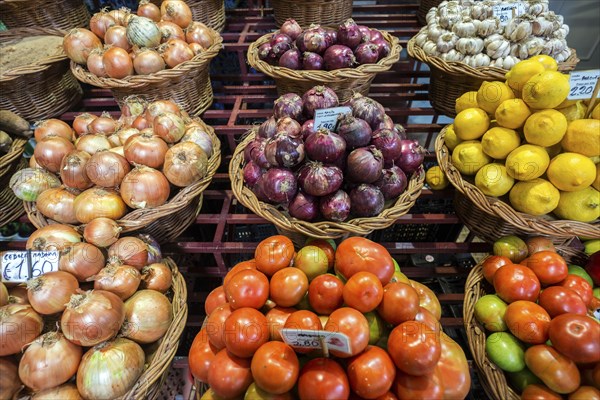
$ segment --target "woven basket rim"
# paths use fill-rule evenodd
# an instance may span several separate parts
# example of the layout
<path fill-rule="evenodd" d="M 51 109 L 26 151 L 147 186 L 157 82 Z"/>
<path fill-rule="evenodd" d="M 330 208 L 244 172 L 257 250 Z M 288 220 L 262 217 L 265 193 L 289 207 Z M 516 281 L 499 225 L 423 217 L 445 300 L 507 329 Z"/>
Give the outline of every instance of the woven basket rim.
<path fill-rule="evenodd" d="M 14 138 L 10 148 L 8 152 L 0 157 L 0 169 L 8 167 L 20 159 L 25 149 L 27 142 L 27 140 L 20 138 Z M 0 177 L 2 177 L 6 171 L 2 171 L 4 172 L 0 172 Z"/>
<path fill-rule="evenodd" d="M 425 171 L 421 168 L 412 175 L 405 190 L 391 207 L 384 209 L 377 217 L 363 218 L 354 218 L 345 222 L 322 221 L 318 222 L 309 222 L 290 217 L 273 205 L 259 201 L 253 192 L 244 185 L 242 171 L 243 154 L 245 147 L 255 138 L 255 131 L 249 131 L 243 141 L 237 145 L 229 165 L 229 175 L 232 191 L 237 200 L 256 214 L 271 222 L 284 231 L 290 231 L 300 233 L 308 236 L 326 239 L 335 239 L 350 233 L 356 235 L 366 236 L 375 230 L 384 229 L 392 225 L 397 219 L 406 214 L 415 203 L 421 192 L 424 182 Z"/>
<path fill-rule="evenodd" d="M 353 68 L 344 68 L 331 71 L 311 70 L 293 70 L 285 67 L 273 66 L 261 60 L 258 56 L 258 50 L 259 46 L 267 42 L 275 32 L 268 33 L 262 36 L 250 44 L 247 53 L 248 62 L 252 67 L 261 72 L 276 79 L 281 78 L 304 81 L 318 81 L 327 82 L 338 81 L 342 79 L 368 79 L 374 74 L 388 70 L 399 60 L 402 47 L 400 46 L 399 39 L 385 31 L 379 31 L 390 45 L 390 53 L 375 64 L 363 64 Z"/>
<path fill-rule="evenodd" d="M 530 233 L 537 233 L 553 237 L 564 237 L 569 238 L 575 236 L 595 238 L 600 238 L 600 220 L 593 223 L 588 223 L 576 221 L 555 219 L 550 220 L 517 211 L 504 201 L 493 197 L 486 196 L 479 188 L 463 179 L 460 173 L 452 164 L 450 160 L 450 153 L 444 142 L 445 134 L 448 127 L 446 125 L 438 135 L 435 142 L 435 148 L 438 164 L 454 187 L 473 203 L 477 207 L 483 211 L 499 218 L 514 226 L 518 229 Z"/>

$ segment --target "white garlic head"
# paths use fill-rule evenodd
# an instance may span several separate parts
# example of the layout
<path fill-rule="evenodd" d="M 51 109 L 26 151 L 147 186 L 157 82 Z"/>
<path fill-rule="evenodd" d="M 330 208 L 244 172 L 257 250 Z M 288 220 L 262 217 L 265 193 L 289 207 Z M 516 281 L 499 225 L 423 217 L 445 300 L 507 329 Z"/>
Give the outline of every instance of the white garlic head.
<path fill-rule="evenodd" d="M 532 23 L 534 18 L 527 14 L 525 14 L 511 19 L 505 27 L 504 33 L 505 37 L 513 42 L 517 42 L 525 39 L 532 35 Z"/>
<path fill-rule="evenodd" d="M 423 51 L 428 55 L 432 56 L 436 56 L 439 54 L 437 50 L 437 46 L 435 42 L 431 41 L 427 41 L 423 46 Z"/>
<path fill-rule="evenodd" d="M 438 53 L 446 53 L 453 49 L 454 49 L 456 43 L 459 37 L 453 32 L 449 32 L 440 36 L 437 41 L 436 46 Z"/>
<path fill-rule="evenodd" d="M 477 33 L 480 37 L 487 37 L 494 34 L 500 34 L 503 32 L 503 28 L 500 24 L 499 18 L 495 17 L 487 18 L 481 21 L 480 22 Z"/>
<path fill-rule="evenodd" d="M 540 38 L 536 37 L 532 37 L 518 44 L 518 58 L 525 59 L 540 54 L 544 48 L 544 40 Z"/>
<path fill-rule="evenodd" d="M 481 53 L 484 47 L 484 43 L 482 39 L 477 37 L 472 38 L 461 38 L 457 40 L 455 48 L 462 53 L 466 55 L 473 55 Z"/>
<path fill-rule="evenodd" d="M 537 16 L 543 13 L 548 12 L 549 8 L 548 1 L 540 0 L 530 0 L 529 4 L 528 13 L 534 16 Z"/>
<path fill-rule="evenodd" d="M 497 35 L 500 37 L 493 41 L 489 41 L 485 47 L 486 49 L 486 54 L 490 56 L 493 59 L 503 58 L 510 55 L 511 46 L 509 41 L 500 35 Z"/>
<path fill-rule="evenodd" d="M 447 32 L 447 31 L 437 24 L 430 24 L 432 25 L 428 25 L 428 36 L 429 40 L 436 42 L 440 35 Z"/>
<path fill-rule="evenodd" d="M 428 38 L 428 34 L 427 30 L 423 28 L 415 37 L 415 41 L 416 45 L 422 48 L 425 43 L 427 42 Z"/>
<path fill-rule="evenodd" d="M 477 31 L 476 23 L 469 17 L 465 17 L 460 21 L 456 22 L 452 28 L 452 31 L 457 35 L 462 38 L 469 37 L 474 37 Z"/>
<path fill-rule="evenodd" d="M 547 20 L 544 16 L 537 16 L 532 23 L 532 34 L 538 36 L 546 37 L 552 35 L 553 32 L 557 30 L 555 28 L 555 24 L 551 21 Z"/>
<path fill-rule="evenodd" d="M 452 49 L 446 53 L 440 55 L 442 56 L 440 56 L 444 61 L 451 62 L 458 62 L 463 61 L 463 60 L 465 56 L 461 53 L 454 49 Z"/>

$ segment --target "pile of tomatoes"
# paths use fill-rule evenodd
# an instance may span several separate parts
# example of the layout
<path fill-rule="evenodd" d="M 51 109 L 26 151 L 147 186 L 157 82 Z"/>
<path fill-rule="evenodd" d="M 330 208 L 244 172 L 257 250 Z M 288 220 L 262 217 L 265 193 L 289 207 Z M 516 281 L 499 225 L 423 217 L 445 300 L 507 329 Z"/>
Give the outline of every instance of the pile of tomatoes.
<path fill-rule="evenodd" d="M 517 237 L 501 238 L 494 246 L 495 254 L 482 261 L 483 274 L 486 281 L 493 285 L 495 293 L 482 296 L 475 305 L 474 316 L 489 332 L 486 342 L 486 351 L 488 358 L 504 371 L 512 385 L 526 399 L 561 399 L 563 395 L 569 395 L 568 399 L 600 399 L 600 325 L 593 312 L 600 307 L 600 298 L 594 296 L 592 279 L 582 267 L 568 264 L 549 240 L 540 238 L 529 239 L 526 243 Z M 504 251 L 510 247 L 514 249 L 525 248 L 529 251 Z"/>
<path fill-rule="evenodd" d="M 264 240 L 257 246 L 254 259 L 237 263 L 226 275 L 222 285 L 212 291 L 205 301 L 206 321 L 191 346 L 189 357 L 190 370 L 196 379 L 209 385 L 202 399 L 355 399 L 465 398 L 470 389 L 469 368 L 462 348 L 443 332 L 440 324 L 441 306 L 435 294 L 427 287 L 406 277 L 384 247 L 365 238 L 355 237 L 344 240 L 337 247 L 332 241 L 312 240 L 296 252 L 291 239 L 278 235 Z M 299 342 L 284 342 L 281 329 L 288 329 L 336 331 L 347 336 L 350 350 L 346 353 L 338 349 L 306 348 Z"/>

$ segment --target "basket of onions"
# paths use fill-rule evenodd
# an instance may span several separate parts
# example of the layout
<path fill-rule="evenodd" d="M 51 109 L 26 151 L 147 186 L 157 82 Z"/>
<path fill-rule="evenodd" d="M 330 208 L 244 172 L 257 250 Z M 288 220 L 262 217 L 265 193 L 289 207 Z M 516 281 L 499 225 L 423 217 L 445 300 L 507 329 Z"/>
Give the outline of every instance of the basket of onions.
<path fill-rule="evenodd" d="M 423 167 L 424 151 L 415 140 L 407 139 L 404 129 L 399 125 L 395 125 L 378 102 L 359 94 L 347 103 L 353 112 L 339 116 L 336 129 L 314 129 L 314 110 L 339 106 L 339 101 L 333 90 L 322 85 L 309 89 L 302 97 L 292 93 L 281 96 L 275 102 L 273 116 L 248 134 L 236 148 L 229 167 L 229 172 L 233 193 L 240 202 L 256 214 L 272 222 L 280 231 L 293 239 L 302 235 L 326 239 L 335 239 L 353 235 L 366 235 L 375 230 L 388 228 L 411 208 L 420 194 L 424 180 Z"/>
<path fill-rule="evenodd" d="M 222 31 L 225 25 L 225 4 L 224 0 L 188 0 L 187 3 L 192 12 L 193 20 L 201 22 L 218 32 Z M 141 0 L 139 3 L 139 7 L 146 8 L 151 8 L 146 4 L 151 3 L 160 7 L 162 0 Z"/>
<path fill-rule="evenodd" d="M 319 0 L 305 1 L 283 0 L 272 0 L 271 2 L 273 9 L 274 18 L 278 26 L 284 24 L 287 19 L 293 18 L 302 26 L 307 27 L 312 23 L 316 23 L 324 25 L 333 25 L 338 24 L 351 17 L 353 0 Z"/>
<path fill-rule="evenodd" d="M 59 250 L 58 270 L 47 272 L 27 281 L 24 286 L 0 282 L 0 395 L 5 398 L 49 399 L 153 399 L 160 393 L 163 379 L 177 350 L 187 316 L 187 293 L 184 279 L 171 259 L 162 257 L 160 249 L 152 238 L 135 236 L 125 237 L 100 235 L 85 231 L 83 237 L 69 225 L 55 224 L 35 231 L 26 243 L 27 250 Z"/>
<path fill-rule="evenodd" d="M 213 94 L 209 74 L 209 64 L 222 48 L 222 37 L 214 30 L 199 22 L 192 20 L 192 12 L 183 0 L 164 0 L 160 8 L 150 2 L 139 8 L 136 15 L 123 8 L 116 13 L 102 11 L 93 15 L 90 21 L 90 30 L 80 28 L 72 30 L 64 37 L 63 46 L 66 54 L 71 60 L 71 69 L 76 78 L 82 82 L 110 90 L 119 104 L 129 95 L 143 95 L 149 100 L 172 99 L 191 115 L 199 115 L 212 104 Z"/>
<path fill-rule="evenodd" d="M 179 236 L 195 219 L 201 207 L 202 193 L 210 183 L 220 163 L 220 142 L 212 128 L 199 119 L 191 118 L 172 101 L 161 100 L 148 103 L 134 96 L 126 100 L 122 116 L 116 121 L 107 114 L 97 116 L 82 113 L 75 118 L 72 127 L 60 120 L 52 119 L 37 123 L 34 133 L 37 142 L 30 167 L 13 174 L 10 185 L 17 197 L 22 199 L 31 222 L 38 228 L 55 222 L 74 225 L 87 224 L 97 217 L 105 217 L 116 220 L 123 232 L 142 231 L 153 234 L 160 242 L 167 242 Z"/>
<path fill-rule="evenodd" d="M 249 46 L 247 57 L 249 64 L 258 71 L 272 77 L 275 81 L 279 94 L 291 93 L 302 94 L 315 85 L 326 85 L 335 91 L 341 102 L 347 102 L 356 92 L 367 96 L 371 84 L 377 73 L 387 71 L 399 60 L 401 49 L 398 39 L 388 33 L 356 24 L 351 18 L 336 27 L 326 27 L 318 25 L 312 25 L 304 30 L 295 20 L 287 20 L 278 31 L 263 36 Z"/>

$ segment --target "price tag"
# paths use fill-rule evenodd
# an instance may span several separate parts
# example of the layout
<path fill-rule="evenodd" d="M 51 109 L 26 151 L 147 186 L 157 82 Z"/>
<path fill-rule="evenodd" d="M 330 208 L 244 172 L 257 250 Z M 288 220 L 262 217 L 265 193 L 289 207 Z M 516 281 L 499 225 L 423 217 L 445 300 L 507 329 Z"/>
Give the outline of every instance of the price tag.
<path fill-rule="evenodd" d="M 284 342 L 291 346 L 312 349 L 322 349 L 322 341 L 324 342 L 329 350 L 335 350 L 347 354 L 351 354 L 350 342 L 348 336 L 342 333 L 320 330 L 292 329 L 285 328 L 281 331 Z"/>
<path fill-rule="evenodd" d="M 0 270 L 2 271 L 1 280 L 7 282 L 25 282 L 30 279 L 34 278 L 49 272 L 58 270 L 59 251 L 8 251 L 1 254 L 0 262 Z"/>
<path fill-rule="evenodd" d="M 323 109 L 319 109 L 315 110 L 314 125 L 314 129 L 316 130 L 320 128 L 326 128 L 332 131 L 336 130 L 338 117 L 339 115 L 351 113 L 351 108 L 347 106 L 338 107 Z"/>
<path fill-rule="evenodd" d="M 568 97 L 569 100 L 587 99 L 591 97 L 597 81 L 600 76 L 600 68 L 595 70 L 577 71 L 571 72 L 570 77 L 570 91 Z"/>
<path fill-rule="evenodd" d="M 506 26 L 510 20 L 517 16 L 521 15 L 527 12 L 527 7 L 525 3 L 521 2 L 514 2 L 514 3 L 495 5 L 493 7 L 493 15 L 499 19 L 501 26 Z"/>

